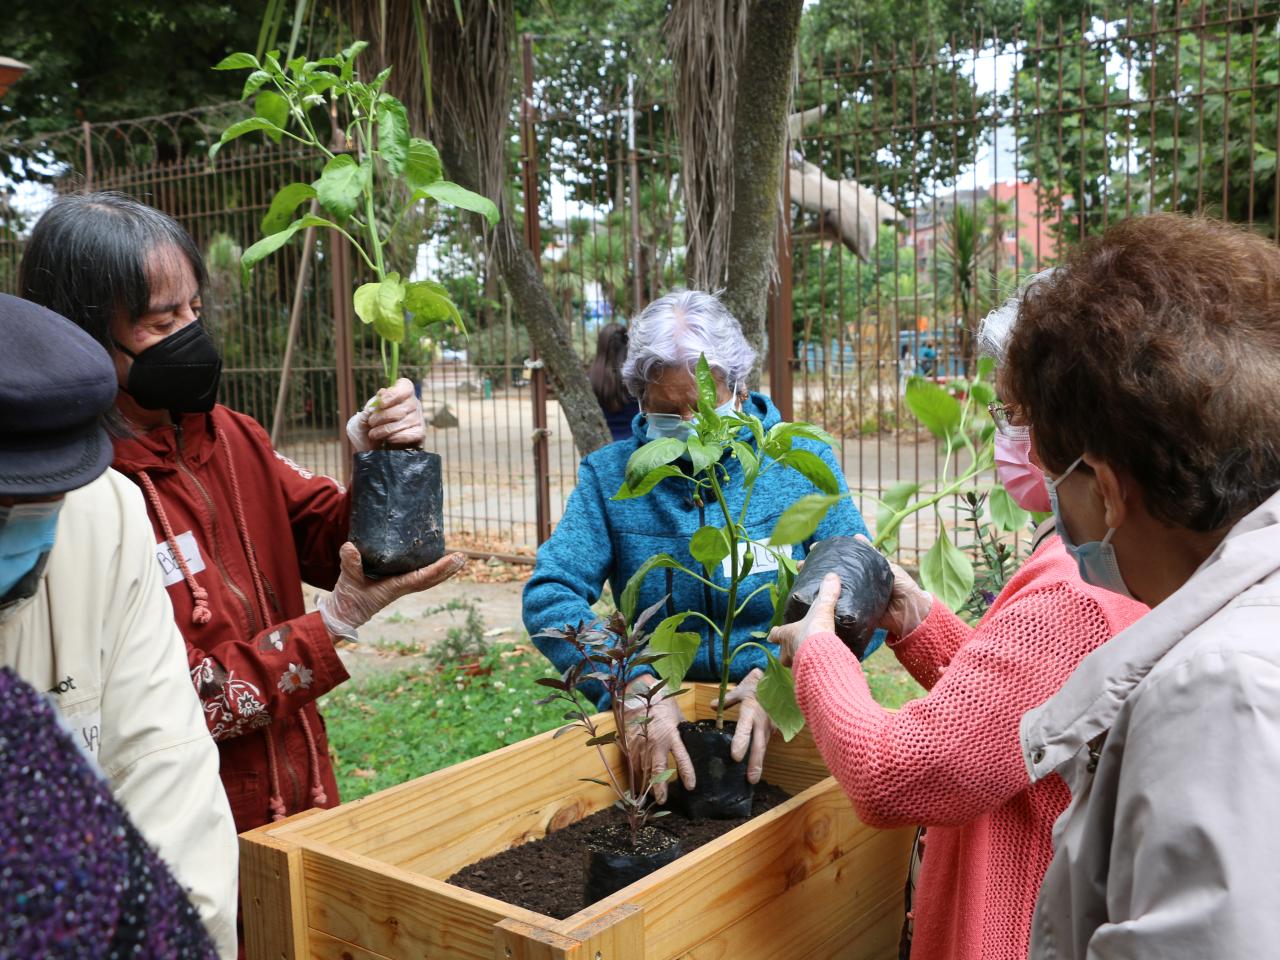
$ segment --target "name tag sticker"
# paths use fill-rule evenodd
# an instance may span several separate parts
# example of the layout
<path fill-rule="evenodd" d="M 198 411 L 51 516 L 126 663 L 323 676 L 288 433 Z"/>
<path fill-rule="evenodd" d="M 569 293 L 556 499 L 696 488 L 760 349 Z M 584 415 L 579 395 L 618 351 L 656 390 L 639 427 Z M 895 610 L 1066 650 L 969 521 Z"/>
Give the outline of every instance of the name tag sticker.
<path fill-rule="evenodd" d="M 740 560 L 746 556 L 746 549 L 750 548 L 753 554 L 753 563 L 749 575 L 761 573 L 777 572 L 779 568 L 779 563 L 776 555 L 763 545 L 755 543 L 738 543 Z M 731 559 L 727 556 L 722 564 L 723 575 L 727 578 L 732 577 Z"/>
<path fill-rule="evenodd" d="M 168 587 L 183 580 L 183 574 L 175 556 L 165 540 L 156 544 L 156 557 L 161 567 L 164 586 Z M 192 531 L 188 531 L 176 536 L 175 540 L 189 569 L 192 574 L 205 570 L 206 566 L 200 552 Z"/>

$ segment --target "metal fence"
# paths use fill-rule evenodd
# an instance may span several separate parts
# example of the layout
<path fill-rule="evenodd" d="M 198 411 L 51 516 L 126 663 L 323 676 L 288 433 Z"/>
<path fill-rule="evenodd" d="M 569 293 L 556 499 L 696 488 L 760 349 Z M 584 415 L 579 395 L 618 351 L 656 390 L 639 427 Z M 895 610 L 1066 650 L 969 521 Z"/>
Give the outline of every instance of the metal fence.
<path fill-rule="evenodd" d="M 765 385 L 784 410 L 825 425 L 839 440 L 841 463 L 870 515 L 873 497 L 902 479 L 929 485 L 945 453 L 914 426 L 901 396 L 908 375 L 963 379 L 972 368 L 976 323 L 1026 276 L 1053 263 L 1066 247 L 1121 217 L 1154 210 L 1203 211 L 1279 237 L 1280 3 L 1217 1 L 1100 8 L 1074 22 L 1037 23 L 1011 36 L 919 38 L 910 50 L 819 49 L 800 66 L 786 180 L 788 199 Z M 207 252 L 212 273 L 211 310 L 226 356 L 224 400 L 275 430 L 281 451 L 313 469 L 342 476 L 347 462 L 340 428 L 348 413 L 377 387 L 379 363 L 367 331 L 351 328 L 349 264 L 320 236 L 311 256 L 297 243 L 257 268 L 248 287 L 240 286 L 236 255 L 251 242 L 275 188 L 315 172 L 288 147 L 238 141 L 210 165 L 203 149 L 235 106 L 124 123 L 90 125 L 32 143 L 1 145 L 46 172 L 52 190 L 111 188 L 140 196 L 177 216 Z M 614 38 L 607 57 L 598 38 L 530 37 L 524 75 L 531 110 L 511 121 L 528 123 L 517 209 L 540 220 L 545 281 L 588 363 L 601 324 L 621 320 L 684 277 L 683 215 L 669 63 L 627 56 L 626 41 Z M 471 337 L 409 356 L 433 422 L 428 439 L 446 463 L 446 522 L 451 542 L 499 552 L 529 552 L 537 542 L 540 495 L 553 525 L 576 479 L 577 453 L 554 397 L 535 416 L 536 393 L 528 379 L 529 337 L 487 262 L 480 239 L 440 221 L 400 252 L 405 273 L 422 263 L 445 278 L 472 326 Z M 15 195 L 0 210 L 0 289 L 10 289 L 24 229 L 43 201 L 26 194 L 24 219 Z M 900 546 L 909 555 L 933 542 L 926 526 L 905 528 Z M 544 416 L 549 432 L 545 470 L 534 470 L 533 436 Z M 603 64 L 586 86 L 573 65 L 593 56 Z"/>

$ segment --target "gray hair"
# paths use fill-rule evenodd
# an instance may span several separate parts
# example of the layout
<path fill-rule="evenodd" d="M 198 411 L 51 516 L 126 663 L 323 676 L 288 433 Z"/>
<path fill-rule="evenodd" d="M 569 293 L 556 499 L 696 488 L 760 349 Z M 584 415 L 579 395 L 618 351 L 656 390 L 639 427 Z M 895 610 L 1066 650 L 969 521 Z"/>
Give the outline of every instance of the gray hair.
<path fill-rule="evenodd" d="M 747 341 L 738 322 L 715 294 L 696 290 L 675 290 L 649 304 L 630 324 L 628 352 L 622 370 L 623 381 L 633 396 L 642 398 L 646 387 L 661 370 L 679 366 L 693 373 L 700 355 L 705 354 L 711 368 L 720 373 L 729 389 L 738 392 L 747 381 L 756 361 L 756 352 Z"/>
<path fill-rule="evenodd" d="M 1003 364 L 1006 350 L 1011 338 L 1020 306 L 1029 289 L 1035 284 L 1050 278 L 1058 268 L 1050 268 L 1026 278 L 1013 294 L 1000 306 L 990 312 L 981 322 L 978 332 L 978 347 L 980 355 L 994 359 L 998 366 Z"/>

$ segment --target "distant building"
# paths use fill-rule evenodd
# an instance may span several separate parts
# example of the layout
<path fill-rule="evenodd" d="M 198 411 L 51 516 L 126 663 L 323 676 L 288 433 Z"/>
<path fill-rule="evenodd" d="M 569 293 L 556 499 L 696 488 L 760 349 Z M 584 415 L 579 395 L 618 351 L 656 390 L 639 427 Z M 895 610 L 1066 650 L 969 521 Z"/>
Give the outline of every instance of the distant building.
<path fill-rule="evenodd" d="M 984 201 L 991 200 L 1008 205 L 1007 228 L 998 242 L 1004 258 L 1002 266 L 1011 268 L 1021 275 L 1055 259 L 1057 252 L 1055 229 L 1061 218 L 1061 211 L 1042 201 L 1038 184 L 1033 182 L 997 182 L 988 187 L 949 191 L 919 204 L 908 220 L 902 246 L 913 248 L 918 271 L 930 270 L 939 245 L 945 243 L 947 226 L 957 205 L 964 205 L 981 217 L 984 213 Z M 1063 206 L 1070 207 L 1069 197 Z"/>

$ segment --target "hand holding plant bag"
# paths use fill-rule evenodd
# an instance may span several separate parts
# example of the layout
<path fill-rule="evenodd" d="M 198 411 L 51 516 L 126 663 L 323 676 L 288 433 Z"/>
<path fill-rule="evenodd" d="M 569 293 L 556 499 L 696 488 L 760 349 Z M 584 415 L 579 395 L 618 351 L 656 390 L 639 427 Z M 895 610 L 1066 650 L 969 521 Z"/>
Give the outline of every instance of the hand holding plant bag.
<path fill-rule="evenodd" d="M 278 143 L 285 137 L 309 148 L 324 165 L 315 181 L 290 183 L 277 192 L 261 225 L 266 236 L 245 250 L 240 260 L 247 280 L 249 270 L 307 228 L 321 229 L 349 244 L 373 279 L 354 290 L 354 312 L 377 333 L 387 386 L 397 382 L 402 344 L 438 338 L 443 329 L 465 330 L 461 317 L 443 285 L 429 279 L 411 280 L 386 267 L 385 252 L 411 211 L 423 204 L 442 204 L 480 213 L 492 224 L 499 215 L 494 202 L 443 179 L 440 157 L 431 142 L 410 136 L 405 106 L 384 90 L 390 67 L 370 82 L 361 81 L 354 62 L 367 44 L 359 40 L 337 54 L 312 61 L 300 56 L 282 65 L 276 51 L 260 60 L 248 53 L 234 53 L 217 64 L 216 70 L 249 70 L 241 99 L 254 98 L 255 115 L 229 126 L 210 150 L 211 159 L 228 142 L 257 131 Z M 356 454 L 352 483 L 352 540 L 360 550 L 368 576 L 389 576 L 425 567 L 444 554 L 440 457 L 420 450 L 371 450 Z M 331 117 L 341 117 L 343 140 L 353 151 L 334 150 L 317 134 L 317 121 L 327 125 Z M 373 429 L 365 435 L 369 440 L 409 442 L 407 437 L 375 437 Z M 295 219 L 299 206 L 308 203 L 311 211 Z"/>

